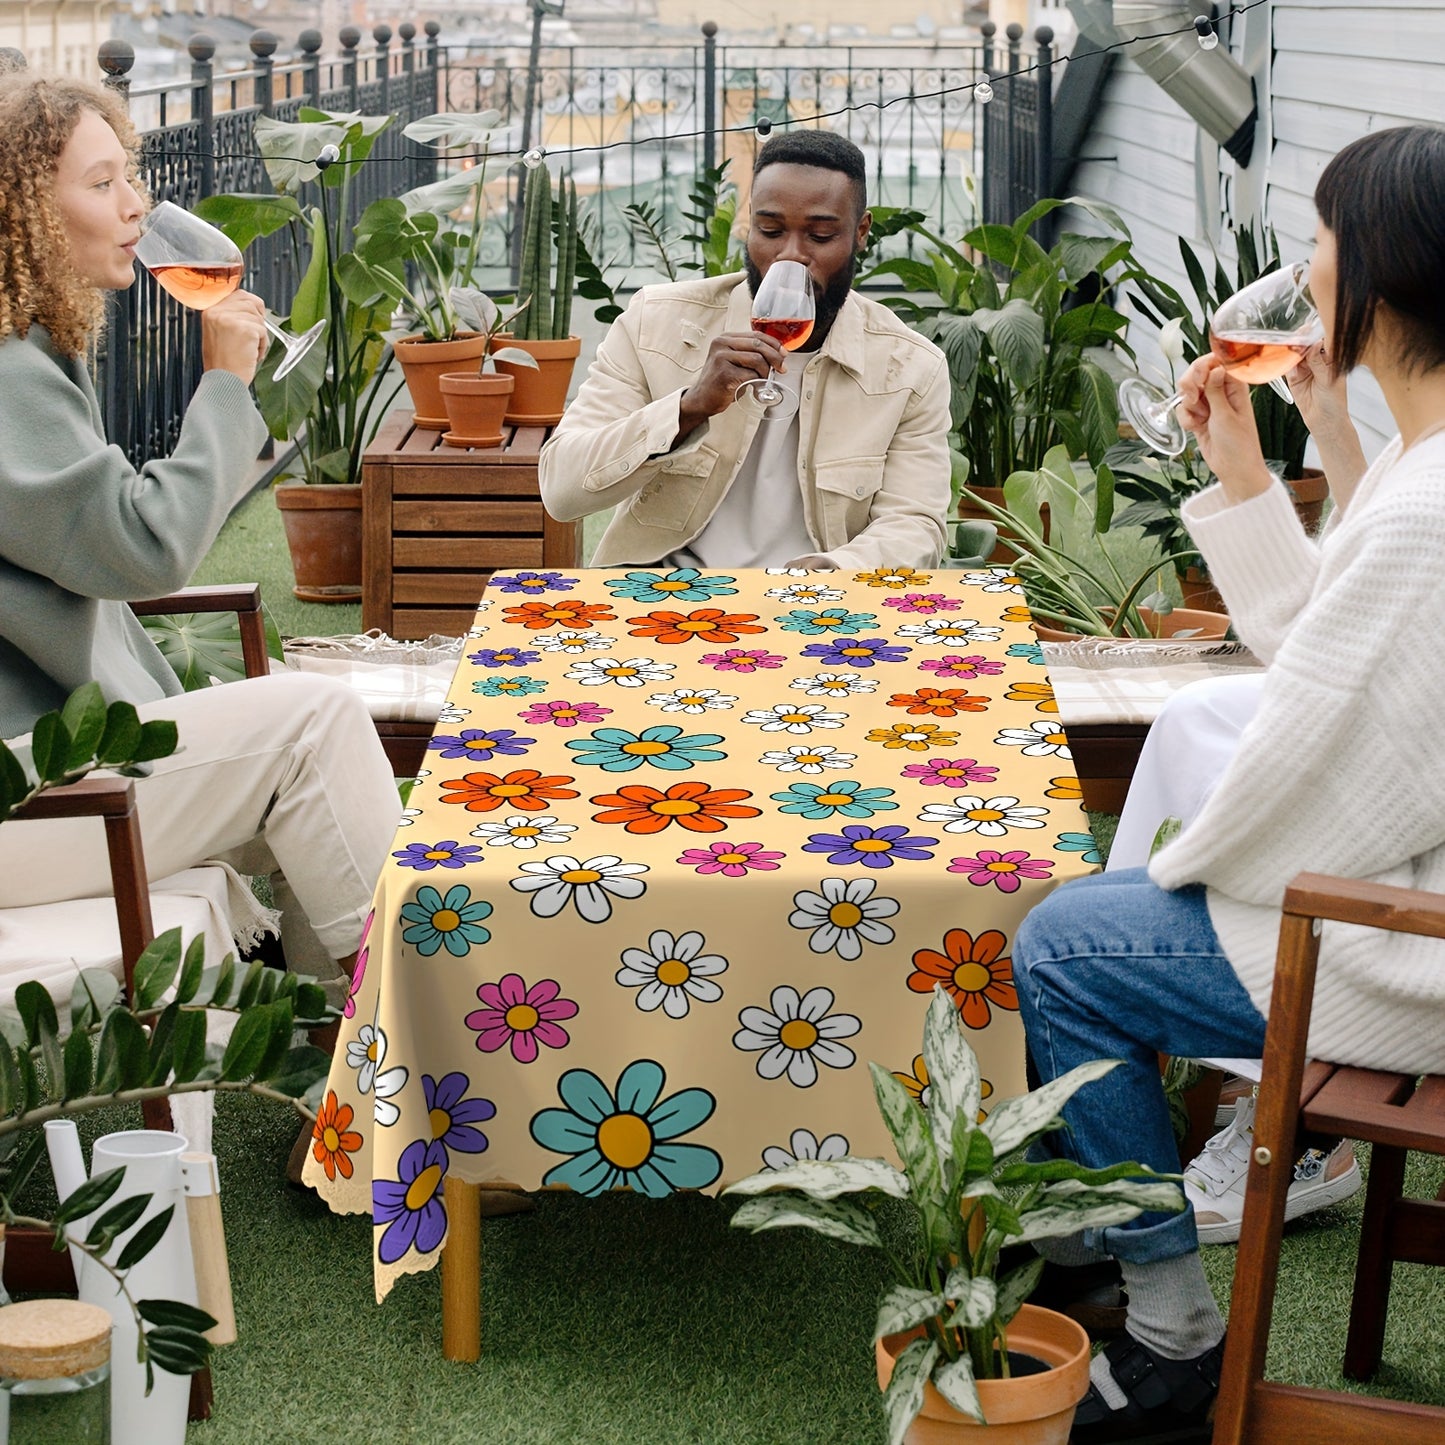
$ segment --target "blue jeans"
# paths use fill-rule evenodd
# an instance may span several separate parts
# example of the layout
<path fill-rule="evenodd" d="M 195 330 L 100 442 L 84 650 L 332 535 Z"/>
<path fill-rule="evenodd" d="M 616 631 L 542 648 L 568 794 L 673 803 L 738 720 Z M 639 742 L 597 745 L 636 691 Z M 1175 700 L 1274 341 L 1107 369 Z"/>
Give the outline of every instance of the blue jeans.
<path fill-rule="evenodd" d="M 1031 911 L 1015 936 L 1012 965 L 1030 1056 L 1045 1083 L 1082 1063 L 1107 1057 L 1124 1060 L 1112 1073 L 1083 1087 L 1062 1111 L 1069 1128 L 1047 1137 L 1047 1149 L 1090 1167 L 1103 1167 L 1131 1158 L 1159 1172 L 1178 1172 L 1179 1158 L 1158 1068 L 1158 1053 L 1187 1057 L 1260 1057 L 1266 1024 L 1225 957 L 1209 919 L 1203 887 L 1193 886 L 1170 893 L 1155 885 L 1143 867 L 1089 876 L 1061 887 Z M 1140 1263 L 1182 1256 L 1198 1247 L 1192 1208 L 1179 1215 L 1152 1213 L 1120 1226 L 1084 1232 L 1084 1243 L 1117 1258 Z"/>

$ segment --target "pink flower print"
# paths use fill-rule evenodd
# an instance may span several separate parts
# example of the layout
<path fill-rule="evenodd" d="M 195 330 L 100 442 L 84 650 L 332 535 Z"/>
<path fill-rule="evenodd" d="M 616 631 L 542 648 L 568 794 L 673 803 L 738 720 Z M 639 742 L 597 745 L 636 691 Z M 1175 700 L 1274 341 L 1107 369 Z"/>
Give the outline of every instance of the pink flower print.
<path fill-rule="evenodd" d="M 518 716 L 526 722 L 534 725 L 551 724 L 561 727 L 576 727 L 579 723 L 590 724 L 598 723 L 613 710 L 590 702 L 573 702 L 562 700 L 536 702 Z"/>
<path fill-rule="evenodd" d="M 778 851 L 765 851 L 761 842 L 733 843 L 717 840 L 705 848 L 685 849 L 676 861 L 693 867 L 698 875 L 722 874 L 729 877 L 743 877 L 749 870 L 762 871 L 775 871 L 786 853 Z"/>
<path fill-rule="evenodd" d="M 992 784 L 998 773 L 998 767 L 980 764 L 971 758 L 953 759 L 931 759 L 925 762 L 912 763 L 903 768 L 901 776 L 918 780 L 925 786 L 940 785 L 952 788 L 959 788 L 974 784 Z"/>
<path fill-rule="evenodd" d="M 1011 893 L 1020 889 L 1022 879 L 1046 879 L 1055 863 L 1051 860 L 1031 858 L 1026 851 L 999 852 L 995 850 L 980 849 L 974 858 L 954 858 L 949 865 L 948 872 L 966 874 L 970 883 L 976 886 L 994 885 L 1001 891 Z"/>
<path fill-rule="evenodd" d="M 366 918 L 360 939 L 352 978 L 343 1010 L 344 1017 L 350 1018 L 355 1016 L 355 997 L 361 986 L 369 956 L 367 941 L 375 916 L 373 909 Z"/>
<path fill-rule="evenodd" d="M 997 675 L 1004 671 L 1005 663 L 998 661 L 991 661 L 980 655 L 957 655 L 951 654 L 940 658 L 928 658 L 919 664 L 920 669 L 935 673 L 938 677 L 967 681 L 986 675 Z"/>
<path fill-rule="evenodd" d="M 560 984 L 546 978 L 528 988 L 520 975 L 509 973 L 496 983 L 483 983 L 477 990 L 477 997 L 486 1007 L 469 1013 L 464 1020 L 467 1027 L 477 1032 L 476 1046 L 481 1052 L 494 1053 L 509 1043 L 514 1060 L 523 1064 L 534 1062 L 539 1056 L 539 1043 L 556 1050 L 568 1045 L 571 1036 L 556 1021 L 574 1017 L 579 1011 L 577 1003 L 559 997 Z"/>
<path fill-rule="evenodd" d="M 728 649 L 724 652 L 701 655 L 700 663 L 712 666 L 714 670 L 750 673 L 759 669 L 773 669 L 781 666 L 786 658 L 761 649 Z"/>
<path fill-rule="evenodd" d="M 945 611 L 956 610 L 962 605 L 960 601 L 938 593 L 908 593 L 899 598 L 886 598 L 882 604 L 886 607 L 897 608 L 900 612 L 929 615 Z"/>

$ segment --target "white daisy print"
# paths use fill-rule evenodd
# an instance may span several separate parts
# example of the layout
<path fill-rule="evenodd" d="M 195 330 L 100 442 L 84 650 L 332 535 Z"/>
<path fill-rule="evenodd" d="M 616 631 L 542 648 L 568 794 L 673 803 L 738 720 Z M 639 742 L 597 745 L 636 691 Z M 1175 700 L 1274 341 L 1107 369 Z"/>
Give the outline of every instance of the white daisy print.
<path fill-rule="evenodd" d="M 644 657 L 624 659 L 585 659 L 577 661 L 563 676 L 584 686 L 596 686 L 610 683 L 625 687 L 634 688 L 650 684 L 671 682 L 676 665 Z"/>
<path fill-rule="evenodd" d="M 927 805 L 919 815 L 920 821 L 942 827 L 944 831 L 956 833 L 977 832 L 980 836 L 995 837 L 1003 836 L 1009 829 L 1035 829 L 1043 827 L 1049 809 L 1042 807 L 1021 805 L 1018 797 L 1002 796 L 986 799 L 974 796 L 965 796 L 955 800 Z"/>
<path fill-rule="evenodd" d="M 615 975 L 616 981 L 625 987 L 640 988 L 635 1004 L 643 1012 L 653 1012 L 660 1006 L 668 1017 L 680 1020 L 688 1015 L 692 999 L 702 1003 L 716 1002 L 723 996 L 723 989 L 711 979 L 727 970 L 728 961 L 719 955 L 702 953 L 706 941 L 701 933 L 691 931 L 675 937 L 667 931 L 657 930 L 649 935 L 647 949 L 629 948 L 621 953 L 623 966 Z"/>
<path fill-rule="evenodd" d="M 921 645 L 940 644 L 982 643 L 996 641 L 1002 636 L 1002 627 L 981 625 L 976 619 L 941 617 L 930 617 L 916 623 L 905 624 L 897 629 L 897 636 L 912 639 Z"/>
<path fill-rule="evenodd" d="M 487 634 L 490 630 L 489 626 L 485 625 L 477 625 L 468 629 L 465 636 L 472 639 L 479 638 Z"/>
<path fill-rule="evenodd" d="M 465 718 L 471 714 L 472 709 L 448 702 L 443 705 L 437 717 L 437 722 L 441 724 L 454 724 L 462 722 Z"/>
<path fill-rule="evenodd" d="M 488 847 L 513 847 L 525 850 L 533 849 L 541 843 L 567 843 L 571 834 L 576 831 L 577 825 L 562 822 L 551 816 L 510 815 L 502 821 L 479 824 L 471 830 L 471 836 L 485 839 Z"/>
<path fill-rule="evenodd" d="M 357 1071 L 357 1090 L 363 1095 L 371 1092 L 379 1063 L 384 1056 L 385 1043 L 384 1036 L 373 1024 L 366 1024 L 359 1027 L 357 1040 L 348 1043 L 346 1058 L 348 1066 Z"/>
<path fill-rule="evenodd" d="M 775 1145 L 764 1149 L 762 1155 L 765 1168 L 776 1171 L 793 1167 L 797 1162 L 805 1160 L 834 1161 L 844 1158 L 849 1150 L 848 1139 L 840 1134 L 830 1134 L 820 1140 L 808 1129 L 795 1129 L 790 1136 L 788 1148 Z"/>
<path fill-rule="evenodd" d="M 421 808 L 403 808 L 397 822 L 398 827 L 412 826 L 415 820 L 421 813 Z"/>
<path fill-rule="evenodd" d="M 770 708 L 747 711 L 742 718 L 742 722 L 758 726 L 765 732 L 787 732 L 793 734 L 807 734 L 817 729 L 839 729 L 848 717 L 848 713 L 828 711 L 825 705 L 820 703 L 780 703 Z"/>
<path fill-rule="evenodd" d="M 1071 760 L 1072 756 L 1066 734 L 1058 721 L 1038 720 L 1026 728 L 1010 728 L 1001 730 L 994 740 L 997 745 L 1022 747 L 1022 756 L 1040 756 L 1055 755 L 1064 760 Z"/>
<path fill-rule="evenodd" d="M 818 1064 L 837 1069 L 850 1067 L 857 1059 L 853 1051 L 836 1040 L 859 1033 L 862 1021 L 849 1014 L 829 1015 L 835 998 L 832 990 L 818 986 L 801 997 L 791 986 L 780 985 L 770 993 L 770 1010 L 755 1006 L 745 1007 L 738 1016 L 743 1027 L 733 1035 L 733 1045 L 741 1051 L 763 1051 L 755 1066 L 760 1077 L 771 1080 L 786 1074 L 790 1082 L 801 1089 L 813 1086 L 818 1076 Z"/>
<path fill-rule="evenodd" d="M 829 769 L 847 769 L 856 761 L 857 755 L 839 750 L 830 745 L 820 744 L 795 744 L 783 750 L 771 750 L 760 756 L 758 762 L 775 768 L 781 772 L 800 772 L 806 774 L 817 774 Z"/>
<path fill-rule="evenodd" d="M 790 584 L 768 590 L 765 594 L 768 598 L 800 605 L 809 605 L 840 601 L 847 595 L 843 589 L 828 586 L 820 582 L 791 583 Z"/>
<path fill-rule="evenodd" d="M 790 684 L 791 688 L 804 691 L 807 696 L 833 696 L 837 697 L 873 693 L 878 685 L 876 680 L 864 677 L 860 672 L 822 672 L 813 676 L 794 679 Z"/>
<path fill-rule="evenodd" d="M 590 630 L 565 629 L 555 633 L 529 639 L 529 644 L 543 651 L 567 654 L 579 654 L 592 650 L 608 650 L 614 646 L 615 638 L 594 629 Z"/>
<path fill-rule="evenodd" d="M 806 577 L 811 575 L 811 569 L 803 568 L 771 567 L 764 569 L 765 575 L 799 577 Z"/>
<path fill-rule="evenodd" d="M 666 713 L 681 713 L 698 715 L 710 710 L 730 710 L 738 700 L 737 695 L 724 694 L 720 689 L 703 687 L 655 693 L 646 698 L 648 705 L 658 707 Z"/>
<path fill-rule="evenodd" d="M 896 899 L 873 896 L 878 883 L 872 878 L 847 879 L 834 877 L 821 880 L 818 892 L 802 889 L 794 895 L 795 908 L 788 918 L 789 926 L 810 932 L 809 949 L 818 954 L 836 952 L 843 960 L 854 961 L 861 955 L 863 943 L 886 944 L 892 942 L 895 935 L 892 927 L 879 921 L 896 915 L 901 909 Z"/>
<path fill-rule="evenodd" d="M 986 569 L 966 572 L 961 580 L 964 585 L 979 586 L 987 593 L 1009 593 L 1022 594 L 1024 590 L 1022 582 L 1013 569 L 1007 566 L 993 566 Z"/>
<path fill-rule="evenodd" d="M 524 877 L 511 880 L 510 886 L 520 892 L 531 893 L 530 907 L 534 915 L 545 918 L 555 917 L 571 902 L 580 918 L 589 923 L 602 923 L 612 916 L 612 896 L 624 899 L 638 899 L 647 889 L 639 875 L 649 871 L 647 864 L 625 863 L 615 855 L 600 855 L 583 861 L 564 855 L 556 855 L 547 859 L 521 864 Z"/>
<path fill-rule="evenodd" d="M 379 1126 L 390 1127 L 396 1123 L 400 1115 L 400 1107 L 391 1101 L 392 1097 L 400 1092 L 408 1080 L 408 1069 L 403 1066 L 395 1066 L 390 1069 L 383 1069 L 388 1042 L 383 1031 L 377 1026 L 369 1048 L 374 1054 L 372 1089 L 374 1093 L 374 1119 Z"/>

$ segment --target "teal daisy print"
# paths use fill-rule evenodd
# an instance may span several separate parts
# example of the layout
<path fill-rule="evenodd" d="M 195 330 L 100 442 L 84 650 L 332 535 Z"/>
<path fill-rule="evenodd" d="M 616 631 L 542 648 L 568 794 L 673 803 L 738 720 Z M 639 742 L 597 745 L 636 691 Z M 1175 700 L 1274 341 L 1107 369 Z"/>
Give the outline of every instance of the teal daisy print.
<path fill-rule="evenodd" d="M 1105 861 L 1092 834 L 1088 832 L 1063 832 L 1053 847 L 1058 851 L 1082 853 L 1081 862 L 1102 865 Z"/>
<path fill-rule="evenodd" d="M 466 885 L 456 884 L 443 895 L 435 887 L 425 886 L 419 889 L 414 900 L 403 905 L 400 919 L 409 926 L 403 929 L 403 942 L 413 946 L 424 956 L 433 956 L 443 948 L 454 957 L 464 957 L 473 946 L 485 945 L 491 938 L 490 931 L 481 924 L 493 911 L 492 904 L 480 899 L 472 901 L 470 889 Z"/>
<path fill-rule="evenodd" d="M 852 636 L 861 631 L 878 629 L 880 625 L 876 619 L 876 614 L 851 613 L 844 607 L 834 607 L 815 612 L 801 609 L 796 609 L 775 619 L 783 630 L 812 636 L 825 635 Z"/>
<path fill-rule="evenodd" d="M 567 742 L 566 746 L 577 754 L 576 765 L 596 765 L 609 772 L 629 772 L 646 765 L 670 771 L 688 770 L 698 763 L 724 759 L 726 754 L 712 746 L 723 741 L 722 735 L 706 734 L 684 736 L 679 726 L 662 725 L 646 729 L 639 734 L 616 728 L 597 728 L 588 739 Z"/>
<path fill-rule="evenodd" d="M 531 1136 L 546 1150 L 572 1156 L 546 1173 L 543 1185 L 561 1184 L 590 1197 L 623 1185 L 654 1199 L 682 1189 L 700 1189 L 714 1182 L 722 1172 L 720 1155 L 705 1146 L 676 1142 L 681 1136 L 703 1124 L 714 1112 L 717 1100 L 704 1088 L 689 1088 L 663 1099 L 666 1075 L 660 1064 L 644 1058 L 628 1065 L 618 1079 L 615 1096 L 595 1074 L 583 1069 L 570 1070 L 561 1077 L 557 1088 L 565 1108 L 541 1110 L 530 1121 Z"/>
<path fill-rule="evenodd" d="M 826 819 L 836 813 L 853 818 L 867 818 L 877 813 L 896 809 L 898 804 L 890 800 L 894 795 L 894 790 L 887 788 L 864 788 L 855 780 L 845 779 L 824 785 L 802 782 L 793 783 L 786 791 L 769 795 L 781 805 L 779 812 L 799 815 L 812 820 Z"/>
<path fill-rule="evenodd" d="M 1032 665 L 1045 665 L 1041 644 L 1035 642 L 1031 643 L 1012 643 L 1007 650 L 1007 655 L 1011 657 L 1020 657 L 1025 659 Z"/>
<path fill-rule="evenodd" d="M 544 681 L 524 675 L 512 677 L 489 677 L 473 684 L 473 691 L 484 696 L 495 697 L 524 696 L 544 692 L 547 685 Z"/>
<path fill-rule="evenodd" d="M 733 576 L 704 576 L 695 568 L 680 568 L 664 573 L 632 571 L 620 578 L 605 579 L 605 584 L 616 599 L 631 601 L 646 606 L 657 606 L 676 601 L 705 601 L 717 596 L 734 595 L 737 590 Z"/>

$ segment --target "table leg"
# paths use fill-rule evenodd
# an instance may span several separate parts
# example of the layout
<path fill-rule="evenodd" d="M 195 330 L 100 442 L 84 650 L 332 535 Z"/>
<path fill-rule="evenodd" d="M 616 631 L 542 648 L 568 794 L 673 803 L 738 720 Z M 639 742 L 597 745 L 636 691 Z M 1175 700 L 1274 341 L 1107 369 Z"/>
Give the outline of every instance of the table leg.
<path fill-rule="evenodd" d="M 448 1177 L 444 1182 L 444 1198 L 448 1220 L 448 1236 L 441 1255 L 443 1354 L 450 1361 L 477 1362 L 481 1351 L 481 1191 L 478 1185 Z"/>

